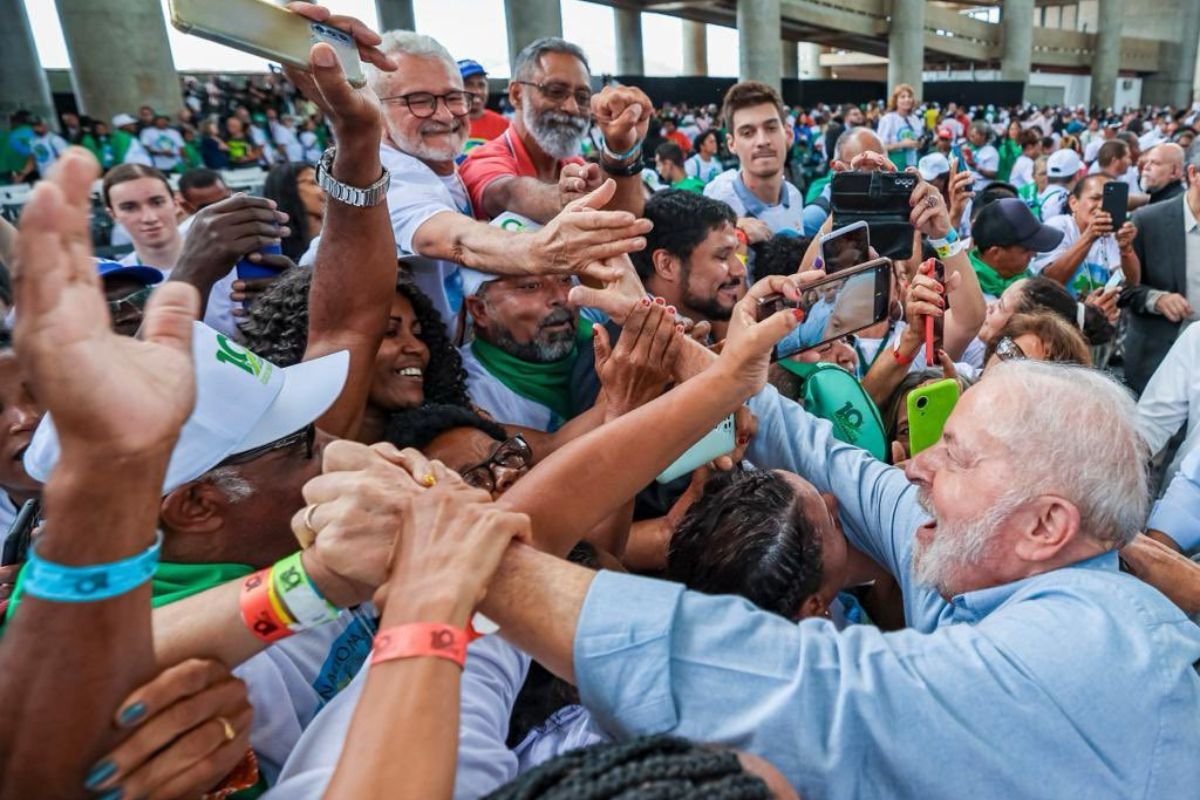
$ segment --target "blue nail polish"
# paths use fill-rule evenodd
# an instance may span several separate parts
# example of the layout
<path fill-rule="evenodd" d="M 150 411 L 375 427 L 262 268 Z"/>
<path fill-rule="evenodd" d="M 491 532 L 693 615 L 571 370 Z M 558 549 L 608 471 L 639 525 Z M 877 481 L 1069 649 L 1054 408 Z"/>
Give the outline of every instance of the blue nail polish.
<path fill-rule="evenodd" d="M 85 789 L 91 790 L 106 781 L 114 775 L 117 769 L 115 764 L 110 760 L 105 760 L 94 765 L 86 777 L 84 785 Z"/>
<path fill-rule="evenodd" d="M 120 800 L 123 796 L 123 791 L 120 787 L 116 787 L 98 798 L 98 800 Z"/>
<path fill-rule="evenodd" d="M 144 703 L 139 701 L 127 707 L 120 712 L 119 719 L 119 723 L 123 726 L 128 726 L 133 724 L 142 718 L 146 711 L 146 707 Z"/>

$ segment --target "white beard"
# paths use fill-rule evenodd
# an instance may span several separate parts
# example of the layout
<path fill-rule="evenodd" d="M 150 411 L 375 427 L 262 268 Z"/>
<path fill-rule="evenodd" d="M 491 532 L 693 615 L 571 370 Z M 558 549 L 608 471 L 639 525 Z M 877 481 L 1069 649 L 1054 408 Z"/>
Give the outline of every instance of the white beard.
<path fill-rule="evenodd" d="M 540 148 L 548 155 L 556 159 L 566 159 L 579 154 L 582 140 L 587 131 L 587 122 L 581 118 L 573 118 L 569 125 L 558 124 L 550 125 L 544 124 L 530 105 L 526 104 L 521 109 L 523 123 Z M 562 116 L 569 116 L 562 112 L 548 112 L 548 114 L 562 114 Z"/>
<path fill-rule="evenodd" d="M 1018 493 L 1010 491 L 1001 496 L 993 507 L 978 519 L 969 522 L 951 524 L 937 519 L 926 491 L 922 489 L 917 500 L 924 510 L 938 522 L 931 540 L 927 543 L 914 537 L 912 562 L 913 576 L 917 583 L 932 588 L 947 597 L 959 593 L 956 587 L 961 572 L 982 562 L 988 554 L 993 533 L 1024 500 Z"/>

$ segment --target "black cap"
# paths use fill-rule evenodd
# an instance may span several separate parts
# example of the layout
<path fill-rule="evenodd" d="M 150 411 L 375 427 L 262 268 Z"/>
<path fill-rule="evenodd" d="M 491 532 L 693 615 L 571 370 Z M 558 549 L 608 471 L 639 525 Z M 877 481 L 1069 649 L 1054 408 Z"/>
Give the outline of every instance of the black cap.
<path fill-rule="evenodd" d="M 1064 235 L 1060 229 L 1040 223 L 1023 201 L 1017 198 L 1002 198 L 988 204 L 981 210 L 972 225 L 972 237 L 977 248 L 982 252 L 993 246 L 1005 247 L 1019 245 L 1035 252 L 1049 252 L 1060 244 Z"/>

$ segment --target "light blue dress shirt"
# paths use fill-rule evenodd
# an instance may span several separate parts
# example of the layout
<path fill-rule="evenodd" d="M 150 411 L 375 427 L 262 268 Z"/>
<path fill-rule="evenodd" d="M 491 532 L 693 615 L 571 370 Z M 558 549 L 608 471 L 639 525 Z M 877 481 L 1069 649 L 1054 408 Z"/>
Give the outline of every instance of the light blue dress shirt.
<path fill-rule="evenodd" d="M 1163 496 L 1155 505 L 1147 523 L 1147 528 L 1157 530 L 1167 534 L 1177 543 L 1184 552 L 1192 552 L 1200 547 L 1200 448 L 1195 448 L 1182 462 L 1178 472 L 1169 484 Z"/>
<path fill-rule="evenodd" d="M 839 632 L 827 620 L 809 619 L 796 625 L 734 597 L 709 597 L 666 582 L 610 573 L 598 575 L 581 611 L 574 648 L 575 669 L 582 699 L 604 729 L 620 737 L 665 732 L 751 751 L 773 762 L 805 798 L 1187 798 L 1200 796 L 1200 677 L 1192 666 L 1200 657 L 1200 630 L 1155 589 L 1118 571 L 1115 553 L 1013 583 L 959 595 L 950 602 L 912 582 L 910 567 L 913 534 L 925 518 L 903 473 L 832 437 L 829 423 L 812 417 L 768 388 L 750 402 L 760 426 L 747 458 L 760 466 L 790 469 L 836 497 L 849 540 L 888 568 L 902 583 L 909 629 L 891 633 L 858 625 Z"/>

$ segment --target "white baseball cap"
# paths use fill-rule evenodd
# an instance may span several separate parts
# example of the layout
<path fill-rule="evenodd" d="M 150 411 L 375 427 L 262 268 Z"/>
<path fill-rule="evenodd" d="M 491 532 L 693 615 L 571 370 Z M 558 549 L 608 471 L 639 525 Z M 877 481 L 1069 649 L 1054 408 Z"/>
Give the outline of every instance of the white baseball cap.
<path fill-rule="evenodd" d="M 197 478 L 231 456 L 258 448 L 289 435 L 312 423 L 332 405 L 341 392 L 349 369 L 349 351 L 340 351 L 283 369 L 238 345 L 202 322 L 194 322 L 192 347 L 196 382 L 196 402 L 191 415 L 185 423 L 170 458 L 162 490 L 163 495 Z M 23 458 L 28 475 L 44 483 L 60 457 L 60 447 L 51 414 L 44 415 Z"/>
<path fill-rule="evenodd" d="M 524 216 L 511 212 L 506 211 L 492 220 L 490 224 L 510 232 L 523 233 L 531 233 L 541 229 L 542 225 Z M 486 283 L 503 278 L 504 276 L 480 271 L 463 266 L 460 270 L 463 286 L 464 297 L 470 297 L 476 294 L 481 286 Z"/>
<path fill-rule="evenodd" d="M 112 128 L 116 129 L 128 125 L 137 123 L 137 119 L 126 113 L 121 113 L 114 116 L 111 121 Z"/>
<path fill-rule="evenodd" d="M 1073 177 L 1079 172 L 1083 165 L 1079 156 L 1072 148 L 1061 148 L 1050 155 L 1047 160 L 1047 176 L 1053 178 Z"/>
<path fill-rule="evenodd" d="M 917 167 L 922 178 L 926 181 L 931 181 L 940 176 L 946 174 L 950 171 L 950 165 L 946 156 L 939 152 L 935 152 L 922 157 L 919 161 Z"/>

